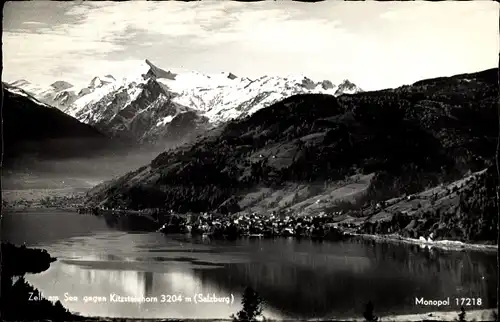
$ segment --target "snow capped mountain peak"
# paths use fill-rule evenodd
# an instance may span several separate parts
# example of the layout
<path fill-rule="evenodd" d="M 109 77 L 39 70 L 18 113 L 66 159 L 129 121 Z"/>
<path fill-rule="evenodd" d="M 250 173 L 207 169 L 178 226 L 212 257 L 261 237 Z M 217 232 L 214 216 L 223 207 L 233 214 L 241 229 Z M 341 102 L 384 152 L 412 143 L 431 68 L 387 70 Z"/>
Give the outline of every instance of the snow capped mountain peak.
<path fill-rule="evenodd" d="M 317 84 L 309 78 L 307 77 L 303 77 L 301 84 L 303 86 L 307 89 L 313 90 L 312 89 L 316 88 Z"/>
<path fill-rule="evenodd" d="M 28 94 L 33 97 L 35 97 L 38 101 L 61 109 L 66 106 L 72 103 L 76 94 L 72 91 L 73 85 L 65 81 L 57 81 L 53 83 L 47 87 L 44 87 L 33 84 L 28 81 L 22 79 L 11 83 L 10 85 Z"/>
<path fill-rule="evenodd" d="M 232 73 L 230 72 L 222 72 L 221 74 L 228 78 L 228 79 L 233 80 L 237 79 L 238 77 Z"/>
<path fill-rule="evenodd" d="M 73 85 L 65 81 L 56 81 L 50 85 L 54 90 L 58 92 L 61 91 L 68 89 L 73 87 Z"/>
<path fill-rule="evenodd" d="M 124 84 L 137 83 L 135 84 L 143 83 L 147 80 L 152 78 L 155 79 L 162 79 L 175 80 L 176 74 L 169 71 L 166 71 L 158 67 L 152 63 L 147 58 L 136 65 L 131 66 L 127 75 L 117 82 Z"/>
<path fill-rule="evenodd" d="M 24 90 L 13 85 L 11 85 L 17 82 L 15 82 L 10 84 L 4 83 L 2 83 L 3 87 L 3 89 L 11 93 L 16 95 L 25 97 L 32 101 L 34 103 L 42 107 L 49 108 L 54 108 L 40 101 Z"/>
<path fill-rule="evenodd" d="M 182 93 L 187 90 L 204 88 L 205 89 L 213 88 L 219 86 L 226 85 L 230 82 L 232 82 L 232 80 L 222 73 L 218 75 L 207 75 L 194 71 L 186 71 L 186 72 L 177 74 L 172 78 L 159 78 L 158 81 L 165 85 L 170 89 L 176 92 Z"/>
<path fill-rule="evenodd" d="M 45 89 L 30 82 L 24 79 L 21 79 L 8 84 L 7 85 L 21 89 L 26 92 L 33 95 L 37 96 L 42 93 L 42 92 L 47 90 L 45 87 Z"/>
<path fill-rule="evenodd" d="M 94 77 L 91 81 L 88 87 L 92 88 L 96 88 L 101 86 L 102 83 L 99 77 Z"/>
<path fill-rule="evenodd" d="M 356 86 L 355 84 L 351 82 L 347 79 L 344 79 L 339 86 L 340 87 L 342 86 L 347 87 L 351 87 Z"/>
<path fill-rule="evenodd" d="M 25 86 L 30 85 L 30 82 L 24 79 L 20 79 L 18 80 L 8 84 L 9 85 L 15 87 L 21 87 Z"/>
<path fill-rule="evenodd" d="M 176 74 L 172 73 L 173 72 L 162 70 L 164 69 L 159 68 L 153 64 L 147 59 L 145 59 L 145 63 L 147 64 L 149 68 L 146 74 L 146 78 L 154 77 L 155 78 L 162 78 L 166 79 L 175 80 Z"/>
<path fill-rule="evenodd" d="M 351 94 L 356 93 L 364 91 L 358 87 L 358 86 L 351 82 L 347 79 L 344 79 L 338 86 L 336 91 L 335 94 L 336 95 L 347 94 Z"/>
<path fill-rule="evenodd" d="M 323 80 L 321 83 L 321 87 L 325 90 L 332 89 L 335 87 L 331 81 L 327 80 Z"/>
<path fill-rule="evenodd" d="M 88 86 L 89 89 L 94 89 L 99 88 L 103 86 L 113 82 L 116 81 L 114 77 L 110 75 L 107 75 L 102 78 L 97 76 L 93 78 Z"/>
<path fill-rule="evenodd" d="M 257 78 L 239 77 L 231 72 L 224 72 L 209 74 L 183 69 L 165 70 L 158 67 L 149 60 L 145 59 L 133 65 L 127 77 L 117 80 L 111 75 L 94 77 L 88 86 L 80 91 L 77 95 L 67 90 L 61 91 L 51 97 L 56 101 L 59 107 L 64 106 L 64 112 L 83 122 L 96 126 L 103 131 L 113 135 L 126 136 L 142 141 L 158 137 L 170 131 L 178 132 L 183 130 L 206 126 L 214 126 L 232 119 L 248 116 L 263 108 L 296 94 L 317 93 L 333 95 L 351 94 L 362 90 L 347 79 L 336 86 L 329 80 L 316 81 L 302 74 L 289 75 L 285 77 L 265 75 Z M 23 79 L 17 83 L 28 86 Z"/>

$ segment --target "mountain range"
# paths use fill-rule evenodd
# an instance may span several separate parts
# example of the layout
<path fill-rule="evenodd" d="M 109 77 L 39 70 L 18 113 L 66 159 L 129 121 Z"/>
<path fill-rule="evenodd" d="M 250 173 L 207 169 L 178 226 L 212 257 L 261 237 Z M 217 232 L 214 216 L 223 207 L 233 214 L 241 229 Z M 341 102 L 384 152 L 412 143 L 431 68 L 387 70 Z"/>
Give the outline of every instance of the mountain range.
<path fill-rule="evenodd" d="M 89 201 L 107 207 L 134 209 L 159 208 L 170 209 L 180 213 L 213 211 L 225 213 L 270 212 L 313 215 L 343 209 L 349 221 L 362 220 L 370 233 L 390 228 L 394 232 L 408 233 L 415 238 L 416 229 L 431 230 L 442 238 L 451 237 L 462 240 L 495 240 L 497 230 L 494 189 L 498 179 L 493 168 L 497 140 L 498 68 L 482 72 L 430 79 L 393 89 L 338 96 L 323 94 L 295 94 L 245 117 L 230 121 L 197 140 L 161 154 L 148 164 L 117 179 L 99 185 L 89 192 Z M 401 198 L 410 200 L 413 194 L 422 194 L 420 203 L 401 206 Z M 452 189 L 438 188 L 462 181 Z M 482 170 L 481 175 L 469 175 Z M 392 208 L 383 205 L 397 205 Z"/>
<path fill-rule="evenodd" d="M 76 90 L 70 83 L 62 81 L 55 82 L 48 89 L 36 86 L 24 80 L 20 80 L 9 84 L 25 91 L 44 103 L 55 106 L 84 123 L 94 126 L 102 132 L 110 136 L 140 143 L 151 143 L 159 141 L 168 141 L 175 142 L 189 140 L 207 130 L 231 120 L 249 116 L 259 110 L 295 94 L 316 93 L 339 95 L 361 92 L 362 90 L 350 81 L 345 80 L 337 86 L 327 80 L 316 82 L 304 76 L 282 77 L 265 76 L 255 79 L 237 76 L 230 72 L 216 75 L 207 75 L 192 71 L 177 73 L 161 69 L 147 59 L 136 68 L 136 72 L 122 79 L 116 79 L 111 75 L 94 78 L 85 89 Z"/>
<path fill-rule="evenodd" d="M 313 215 L 343 209 L 347 211 L 345 220 L 362 222 L 362 232 L 377 233 L 398 232 L 414 238 L 418 230 L 431 231 L 441 236 L 470 241 L 495 241 L 497 229 L 495 187 L 498 183 L 494 166 L 494 154 L 497 142 L 498 69 L 424 80 L 393 89 L 365 92 L 347 80 L 336 86 L 328 81 L 315 82 L 305 77 L 263 77 L 251 79 L 228 73 L 209 75 L 193 72 L 176 73 L 163 70 L 147 60 L 132 75 L 118 80 L 110 75 L 94 78 L 86 88 L 77 90 L 69 83 L 60 80 L 44 90 L 23 80 L 4 85 L 4 140 L 7 159 L 29 154 L 65 157 L 99 152 L 122 143 L 178 142 L 178 146 L 162 153 L 142 167 L 96 187 L 89 192 L 87 201 L 104 207 L 137 209 L 156 208 L 169 209 L 180 213 L 213 211 L 225 213 L 270 212 Z M 418 196 L 418 204 L 411 201 Z"/>

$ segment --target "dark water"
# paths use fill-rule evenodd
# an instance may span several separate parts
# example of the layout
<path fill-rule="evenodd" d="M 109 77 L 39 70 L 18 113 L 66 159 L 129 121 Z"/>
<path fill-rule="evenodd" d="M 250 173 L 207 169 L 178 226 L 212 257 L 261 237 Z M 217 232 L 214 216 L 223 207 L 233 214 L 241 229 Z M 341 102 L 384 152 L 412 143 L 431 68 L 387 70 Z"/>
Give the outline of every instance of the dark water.
<path fill-rule="evenodd" d="M 319 243 L 289 239 L 269 240 L 242 240 L 234 242 L 211 242 L 207 240 L 189 240 L 183 237 L 167 237 L 159 233 L 134 231 L 130 227 L 141 225 L 129 219 L 120 220 L 63 212 L 27 212 L 4 215 L 2 225 L 3 239 L 14 243 L 45 248 L 58 259 L 45 273 L 27 276 L 27 280 L 43 292 L 44 296 L 57 296 L 66 308 L 84 315 L 121 317 L 166 318 L 227 318 L 241 308 L 241 294 L 245 286 L 252 285 L 265 300 L 265 316 L 273 318 L 330 318 L 360 317 L 367 302 L 371 299 L 378 315 L 458 310 L 459 306 L 453 303 L 456 297 L 482 298 L 482 305 L 467 309 L 495 308 L 497 273 L 496 254 L 467 251 L 455 252 L 424 248 L 412 245 L 400 245 L 358 240 L 339 243 Z M 157 297 L 157 303 L 110 303 L 110 292 L 123 296 Z M 438 308 L 415 305 L 415 296 L 430 299 L 451 298 L 451 306 Z M 219 298 L 229 298 L 234 303 L 194 303 L 195 294 L 214 295 Z M 162 294 L 184 297 L 183 303 L 162 303 Z M 106 298 L 106 303 L 84 302 L 84 296 L 98 296 Z M 79 298 L 74 301 L 65 301 L 65 294 Z M 185 297 L 192 297 L 192 303 L 186 302 Z"/>

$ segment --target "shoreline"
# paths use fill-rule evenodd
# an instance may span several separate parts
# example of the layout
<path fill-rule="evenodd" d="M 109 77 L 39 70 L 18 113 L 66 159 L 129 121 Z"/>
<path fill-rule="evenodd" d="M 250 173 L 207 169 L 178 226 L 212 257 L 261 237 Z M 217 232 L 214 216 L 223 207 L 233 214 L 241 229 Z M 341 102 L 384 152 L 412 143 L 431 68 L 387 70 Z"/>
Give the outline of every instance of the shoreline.
<path fill-rule="evenodd" d="M 456 311 L 429 311 L 425 313 L 390 315 L 380 316 L 378 320 L 380 322 L 396 322 L 409 321 L 413 322 L 420 321 L 457 321 L 458 317 L 459 309 Z M 131 321 L 152 322 L 183 321 L 188 322 L 203 322 L 207 321 L 232 322 L 233 320 L 229 318 L 199 319 L 186 319 L 164 318 L 124 318 L 102 317 L 96 317 L 78 316 L 72 321 L 87 322 L 127 322 Z M 498 311 L 495 309 L 479 309 L 475 310 L 466 311 L 466 321 L 493 321 L 493 314 Z M 363 321 L 367 321 L 362 317 L 352 317 L 354 318 L 333 319 L 303 319 L 303 321 L 313 322 L 322 321 L 350 321 L 354 322 Z M 288 321 L 285 320 L 265 318 L 265 321 Z M 259 319 L 258 321 L 263 321 L 263 319 Z"/>
<path fill-rule="evenodd" d="M 19 207 L 3 207 L 4 212 L 16 213 L 21 212 L 33 212 L 46 211 L 67 212 L 65 211 L 73 212 L 77 212 L 77 209 L 76 209 L 72 207 L 25 207 L 27 208 Z"/>
<path fill-rule="evenodd" d="M 479 244 L 465 243 L 460 241 L 448 240 L 439 240 L 431 242 L 424 242 L 420 240 L 401 236 L 396 234 L 386 235 L 373 235 L 369 234 L 349 233 L 349 235 L 369 240 L 374 240 L 398 243 L 410 244 L 424 246 L 431 248 L 435 247 L 440 249 L 453 251 L 472 250 L 489 252 L 498 251 L 498 245 Z"/>
<path fill-rule="evenodd" d="M 419 245 L 424 247 L 435 248 L 452 251 L 459 251 L 470 250 L 486 252 L 498 252 L 498 245 L 490 244 L 481 244 L 465 243 L 460 241 L 450 240 L 439 240 L 431 242 L 424 242 L 418 239 L 404 237 L 397 234 L 385 235 L 377 235 L 358 233 L 340 229 L 348 237 L 360 238 L 367 240 L 373 240 L 393 243 L 397 243 Z M 50 211 L 63 212 L 68 211 L 77 212 L 77 209 L 73 207 L 45 207 L 42 206 L 38 207 L 5 207 L 4 211 L 13 213 L 26 212 Z M 325 241 L 329 241 L 327 238 Z M 293 238 L 297 237 L 291 236 Z"/>
<path fill-rule="evenodd" d="M 457 311 L 433 311 L 425 313 L 417 314 L 391 315 L 379 317 L 379 322 L 386 321 L 412 321 L 458 321 L 458 314 L 460 310 L 458 308 Z M 466 311 L 465 321 L 494 321 L 493 316 L 494 312 L 499 312 L 495 309 L 480 309 L 476 310 Z M 363 319 L 350 320 L 353 321 L 366 321 Z"/>

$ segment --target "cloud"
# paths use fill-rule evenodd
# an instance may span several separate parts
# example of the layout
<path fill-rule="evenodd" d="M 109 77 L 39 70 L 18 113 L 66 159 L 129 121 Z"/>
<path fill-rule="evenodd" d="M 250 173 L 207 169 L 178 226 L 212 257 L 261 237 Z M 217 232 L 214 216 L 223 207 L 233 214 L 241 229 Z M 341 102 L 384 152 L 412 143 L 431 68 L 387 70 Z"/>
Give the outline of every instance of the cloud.
<path fill-rule="evenodd" d="M 26 22 L 22 22 L 22 24 L 29 25 L 45 25 L 46 23 L 34 21 L 24 21 Z"/>
<path fill-rule="evenodd" d="M 440 3 L 432 2 L 416 2 L 410 5 L 399 2 L 391 2 L 387 10 L 379 15 L 381 18 L 397 22 L 412 21 L 420 21 L 421 24 L 439 22 L 434 19 L 440 18 L 440 22 L 450 22 L 450 20 L 461 19 L 469 19 L 478 15 L 488 14 L 489 16 L 494 15 L 498 15 L 498 5 L 492 2 L 486 2 L 478 1 L 458 3 L 449 1 Z M 443 16 L 447 13 L 451 14 L 447 17 Z"/>
<path fill-rule="evenodd" d="M 268 74 L 302 73 L 314 78 L 337 80 L 348 78 L 366 88 L 379 88 L 412 82 L 422 78 L 479 70 L 495 66 L 498 52 L 498 5 L 490 2 L 396 2 L 384 3 L 322 2 L 315 4 L 270 1 L 250 3 L 223 1 L 177 2 L 86 2 L 72 3 L 52 2 L 50 7 L 43 3 L 26 5 L 11 2 L 8 7 L 11 16 L 4 27 L 4 75 L 8 78 L 24 78 L 48 83 L 62 77 L 73 83 L 77 79 L 86 82 L 96 74 L 111 73 L 118 77 L 146 57 L 163 68 L 180 67 L 208 72 L 231 71 L 238 75 L 253 77 Z M 19 24 L 13 17 L 21 13 L 25 23 Z"/>
<path fill-rule="evenodd" d="M 51 77 L 51 81 L 60 74 L 58 70 L 65 65 L 67 70 L 72 69 L 74 74 L 80 72 L 82 68 L 86 68 L 95 65 L 95 61 L 98 57 L 117 50 L 121 47 L 115 43 L 74 36 L 70 36 L 54 33 L 34 33 L 28 34 L 17 32 L 4 32 L 3 37 L 3 56 L 6 63 L 4 69 L 4 73 L 7 77 L 20 78 L 15 74 L 19 74 L 19 69 L 25 70 L 26 74 L 20 75 L 31 80 L 35 78 L 44 79 Z M 89 57 L 93 58 L 86 62 Z"/>
<path fill-rule="evenodd" d="M 286 41 L 286 32 L 273 31 L 280 23 L 284 23 L 288 16 L 283 10 L 263 10 L 256 12 L 250 12 L 241 19 L 236 16 L 246 10 L 246 6 L 238 3 L 221 2 L 189 3 L 128 2 L 117 4 L 113 3 L 85 2 L 68 7 L 65 13 L 66 20 L 52 26 L 36 25 L 32 31 L 21 30 L 4 32 L 4 55 L 7 66 L 22 65 L 25 70 L 36 70 L 40 77 L 52 74 L 59 75 L 61 70 L 67 71 L 74 69 L 75 73 L 85 68 L 84 74 L 88 75 L 88 65 L 94 65 L 94 60 L 104 60 L 108 57 L 117 58 L 121 55 L 131 61 L 135 61 L 140 51 L 148 47 L 164 48 L 167 44 L 172 48 L 180 47 L 176 43 L 184 43 L 184 51 L 196 51 L 196 46 L 217 46 L 218 42 L 237 42 L 246 38 L 252 45 L 258 45 L 259 37 L 266 36 L 266 29 L 271 32 L 270 37 L 264 38 L 260 41 L 260 47 L 279 44 L 271 37 L 280 37 L 283 45 Z M 259 25 L 259 20 L 262 27 L 254 33 L 250 33 L 244 29 L 254 25 Z M 6 67 L 6 73 L 9 77 L 13 71 Z M 261 23 L 264 17 L 267 22 L 267 28 Z M 292 28 L 293 24 L 288 24 L 285 28 Z M 58 58 L 55 64 L 54 57 Z"/>
<path fill-rule="evenodd" d="M 165 35 L 174 37 L 189 36 L 203 37 L 207 31 L 206 28 L 208 27 L 224 15 L 224 3 L 218 2 L 211 2 L 202 5 L 195 3 L 179 3 L 175 2 L 166 4 L 157 2 L 125 2 L 118 5 L 98 5 L 93 8 L 86 8 L 76 7 L 70 10 L 67 14 L 79 16 L 83 14 L 85 17 L 80 25 L 82 27 L 88 27 L 92 26 L 92 30 L 99 30 L 100 34 L 108 36 L 119 35 L 126 36 L 126 29 L 149 31 L 159 35 Z"/>

